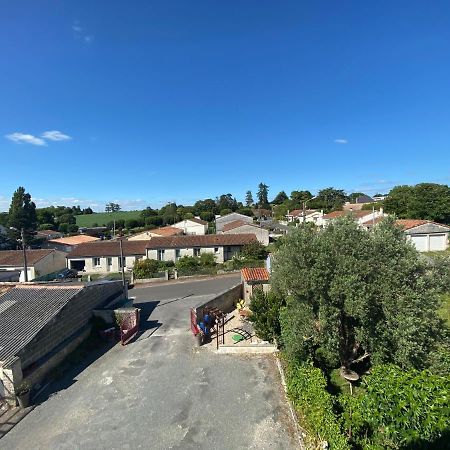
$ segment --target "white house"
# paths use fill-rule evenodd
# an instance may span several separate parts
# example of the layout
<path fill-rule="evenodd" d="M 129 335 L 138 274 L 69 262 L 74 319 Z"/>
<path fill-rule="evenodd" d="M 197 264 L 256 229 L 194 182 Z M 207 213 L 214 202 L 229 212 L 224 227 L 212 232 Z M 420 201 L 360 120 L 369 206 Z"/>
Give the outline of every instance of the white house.
<path fill-rule="evenodd" d="M 261 227 L 255 224 L 251 223 L 244 222 L 240 220 L 230 222 L 224 225 L 222 231 L 223 234 L 255 234 L 258 241 L 262 244 L 267 246 L 269 243 L 269 230 Z"/>
<path fill-rule="evenodd" d="M 415 246 L 417 250 L 421 252 L 434 251 L 442 251 L 448 249 L 449 243 L 450 227 L 446 225 L 437 223 L 427 220 L 404 219 L 402 220 L 397 220 L 395 223 L 403 229 L 407 237 Z"/>
<path fill-rule="evenodd" d="M 286 217 L 287 222 L 292 222 L 297 221 L 300 223 L 306 222 L 310 222 L 314 223 L 318 226 L 321 226 L 322 224 L 321 220 L 323 216 L 323 210 L 306 209 L 304 215 L 302 209 L 298 209 L 287 212 Z"/>
<path fill-rule="evenodd" d="M 382 208 L 378 211 L 363 210 L 355 211 L 334 211 L 330 213 L 323 215 L 322 219 L 322 225 L 325 226 L 331 221 L 338 218 L 347 216 L 351 217 L 360 225 L 364 227 L 364 224 L 385 216 Z"/>
<path fill-rule="evenodd" d="M 66 266 L 65 253 L 51 249 L 38 249 L 34 250 L 26 250 L 28 282 L 36 278 L 62 269 Z M 24 281 L 24 270 L 23 250 L 2 250 L 0 253 L 0 273 L 6 275 L 10 272 L 17 272 L 20 281 Z"/>
<path fill-rule="evenodd" d="M 253 218 L 239 213 L 233 212 L 232 213 L 219 217 L 216 218 L 216 233 L 220 233 L 222 231 L 225 224 L 238 220 L 240 220 L 247 223 L 253 223 Z"/>
<path fill-rule="evenodd" d="M 236 254 L 240 252 L 243 246 L 257 240 L 255 234 L 236 234 L 228 235 L 224 234 L 216 235 L 194 235 L 152 238 L 146 245 L 146 254 L 148 259 L 153 259 L 163 261 L 175 261 L 184 256 L 199 256 L 203 253 L 211 253 L 215 255 L 215 259 L 217 263 L 222 263 L 230 259 Z"/>
<path fill-rule="evenodd" d="M 100 273 L 117 272 L 121 271 L 122 263 L 127 270 L 132 269 L 136 261 L 145 257 L 146 251 L 146 245 L 149 241 L 145 241 L 141 240 L 133 241 L 122 240 L 123 260 L 121 260 L 120 253 L 120 244 L 119 240 L 109 240 L 107 241 L 100 241 L 89 243 L 79 245 L 67 255 L 67 267 L 88 273 Z"/>
<path fill-rule="evenodd" d="M 208 222 L 197 218 L 193 218 L 189 219 L 185 219 L 179 222 L 174 224 L 173 226 L 182 230 L 185 235 L 203 235 L 207 234 L 208 226 Z"/>

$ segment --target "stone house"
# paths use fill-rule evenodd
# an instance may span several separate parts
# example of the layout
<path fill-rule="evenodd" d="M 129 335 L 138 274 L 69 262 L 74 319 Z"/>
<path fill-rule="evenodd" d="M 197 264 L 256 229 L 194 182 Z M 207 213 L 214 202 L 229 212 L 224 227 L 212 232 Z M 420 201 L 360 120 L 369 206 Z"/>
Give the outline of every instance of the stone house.
<path fill-rule="evenodd" d="M 259 289 L 263 290 L 264 292 L 268 292 L 270 288 L 270 275 L 269 271 L 265 268 L 243 268 L 241 271 L 241 278 L 243 285 L 244 300 L 248 304 L 250 301 L 250 299 L 254 292 Z"/>
<path fill-rule="evenodd" d="M 175 261 L 184 256 L 199 256 L 204 253 L 212 253 L 215 257 L 216 263 L 222 263 L 228 260 L 232 259 L 232 257 L 240 252 L 243 246 L 257 240 L 255 234 L 228 234 L 179 236 L 154 238 L 149 241 L 146 246 L 146 254 L 147 258 L 161 261 Z"/>
<path fill-rule="evenodd" d="M 90 322 L 94 309 L 114 303 L 123 298 L 123 291 L 121 282 L 102 281 L 93 283 L 83 284 L 79 283 L 35 284 L 19 285 L 0 295 L 0 321 L 1 325 L 0 342 L 0 397 L 15 403 L 14 392 L 24 378 L 32 384 L 41 383 L 48 371 L 57 365 L 89 335 L 91 327 Z"/>

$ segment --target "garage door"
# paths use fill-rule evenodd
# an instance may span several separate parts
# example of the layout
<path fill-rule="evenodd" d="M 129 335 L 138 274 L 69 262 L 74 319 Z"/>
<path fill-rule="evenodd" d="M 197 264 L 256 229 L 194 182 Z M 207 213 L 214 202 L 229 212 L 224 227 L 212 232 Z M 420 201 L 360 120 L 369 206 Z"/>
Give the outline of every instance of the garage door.
<path fill-rule="evenodd" d="M 412 235 L 411 239 L 417 250 L 421 252 L 428 251 L 428 235 Z"/>
<path fill-rule="evenodd" d="M 432 251 L 441 251 L 446 249 L 446 242 L 447 238 L 446 234 L 438 234 L 434 235 L 430 235 L 430 239 L 429 243 L 430 247 L 429 250 Z"/>

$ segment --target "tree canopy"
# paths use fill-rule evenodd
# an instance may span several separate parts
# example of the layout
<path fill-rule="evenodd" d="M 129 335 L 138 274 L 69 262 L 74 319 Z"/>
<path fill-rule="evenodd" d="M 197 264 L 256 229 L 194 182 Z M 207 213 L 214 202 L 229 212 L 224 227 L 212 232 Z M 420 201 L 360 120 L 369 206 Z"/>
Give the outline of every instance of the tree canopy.
<path fill-rule="evenodd" d="M 261 208 L 269 208 L 270 206 L 268 199 L 269 186 L 261 182 L 258 186 L 257 199 L 258 197 L 258 206 Z"/>
<path fill-rule="evenodd" d="M 10 230 L 10 237 L 16 240 L 20 238 L 20 231 L 23 227 L 25 234 L 25 238 L 28 243 L 32 239 L 33 239 L 35 231 L 37 230 L 37 224 L 36 205 L 31 199 L 31 195 L 25 192 L 25 187 L 19 187 L 13 194 L 8 216 L 8 226 L 16 229 L 14 230 Z"/>

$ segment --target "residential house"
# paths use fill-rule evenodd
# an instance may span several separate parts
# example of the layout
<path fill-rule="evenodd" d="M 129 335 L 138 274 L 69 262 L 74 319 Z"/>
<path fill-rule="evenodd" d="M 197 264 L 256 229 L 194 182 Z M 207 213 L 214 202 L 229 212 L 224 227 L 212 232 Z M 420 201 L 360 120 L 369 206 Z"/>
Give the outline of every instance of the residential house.
<path fill-rule="evenodd" d="M 58 239 L 64 237 L 63 233 L 56 231 L 48 229 L 44 230 L 38 230 L 35 237 L 46 241 L 53 239 Z"/>
<path fill-rule="evenodd" d="M 179 222 L 174 224 L 173 227 L 181 229 L 185 235 L 203 235 L 207 234 L 208 226 L 208 222 L 197 218 L 193 218 L 189 219 L 185 219 Z"/>
<path fill-rule="evenodd" d="M 314 209 L 306 209 L 304 213 L 302 209 L 298 209 L 287 212 L 286 217 L 287 222 L 293 222 L 297 221 L 300 223 L 306 222 L 309 223 L 313 223 L 318 226 L 322 226 L 321 220 L 323 216 L 323 210 L 319 211 Z"/>
<path fill-rule="evenodd" d="M 230 259 L 241 251 L 243 246 L 257 240 L 255 234 L 218 234 L 214 235 L 200 235 L 164 237 L 156 237 L 147 242 L 146 253 L 148 259 L 164 261 L 177 261 L 180 257 L 187 256 L 199 256 L 203 253 L 210 253 L 214 255 L 217 263 L 222 263 Z"/>
<path fill-rule="evenodd" d="M 396 224 L 403 229 L 406 235 L 407 239 L 413 243 L 418 251 L 422 252 L 433 251 L 442 251 L 447 249 L 449 245 L 450 226 L 430 221 L 429 220 L 403 219 L 396 221 Z"/>
<path fill-rule="evenodd" d="M 253 208 L 252 211 L 254 215 L 255 218 L 262 221 L 269 220 L 272 218 L 272 210 L 268 209 L 260 208 Z"/>
<path fill-rule="evenodd" d="M 117 272 L 121 271 L 123 263 L 125 268 L 131 270 L 137 260 L 144 258 L 146 253 L 146 245 L 149 241 L 140 240 L 136 241 L 122 240 L 123 261 L 121 260 L 120 253 L 120 244 L 119 240 L 110 240 L 106 241 L 100 241 L 82 244 L 79 245 L 66 256 L 68 268 L 89 273 L 102 273 Z"/>
<path fill-rule="evenodd" d="M 359 225 L 361 225 L 379 217 L 385 216 L 382 207 L 379 211 L 375 210 L 375 211 L 364 210 L 354 211 L 334 211 L 324 215 L 323 214 L 322 221 L 323 226 L 325 226 L 333 220 L 337 218 L 348 216 L 352 217 Z"/>
<path fill-rule="evenodd" d="M 65 259 L 65 254 L 60 251 L 52 249 L 38 249 L 34 250 L 26 250 L 28 282 L 36 278 L 62 269 L 66 266 Z M 12 279 L 9 281 L 24 281 L 24 263 L 22 250 L 2 250 L 0 253 L 0 274 L 7 275 L 15 271 L 20 279 Z M 1 278 L 6 281 L 4 277 Z"/>
<path fill-rule="evenodd" d="M 77 246 L 84 243 L 94 242 L 101 240 L 97 237 L 93 237 L 88 235 L 77 235 L 56 239 L 50 239 L 44 244 L 45 248 L 51 248 L 62 251 L 67 253 L 73 250 Z"/>
<path fill-rule="evenodd" d="M 270 275 L 269 271 L 265 268 L 243 268 L 241 271 L 241 278 L 243 285 L 244 300 L 248 303 L 251 297 L 258 289 L 263 290 L 263 292 L 268 292 L 270 288 L 269 279 L 270 279 Z"/>
<path fill-rule="evenodd" d="M 15 390 L 24 379 L 33 385 L 42 382 L 48 372 L 55 367 L 89 335 L 91 327 L 90 322 L 94 309 L 114 303 L 123 298 L 123 290 L 121 282 L 102 281 L 88 284 L 75 283 L 35 284 L 20 285 L 0 294 L 0 404 L 2 399 L 15 403 Z"/>
<path fill-rule="evenodd" d="M 128 241 L 148 240 L 154 237 L 161 237 L 168 236 L 183 235 L 183 229 L 170 226 L 165 226 L 167 227 L 158 228 L 150 230 L 145 231 L 141 233 L 128 237 Z"/>
<path fill-rule="evenodd" d="M 224 225 L 222 231 L 223 234 L 255 234 L 258 241 L 262 244 L 266 246 L 269 244 L 269 231 L 266 229 L 253 223 L 250 223 L 239 220 L 235 220 L 237 221 L 230 222 Z"/>
<path fill-rule="evenodd" d="M 238 220 L 240 220 L 249 223 L 253 223 L 253 218 L 239 213 L 233 212 L 232 213 L 222 216 L 216 218 L 216 233 L 218 233 L 222 232 L 224 225 L 231 222 Z"/>

